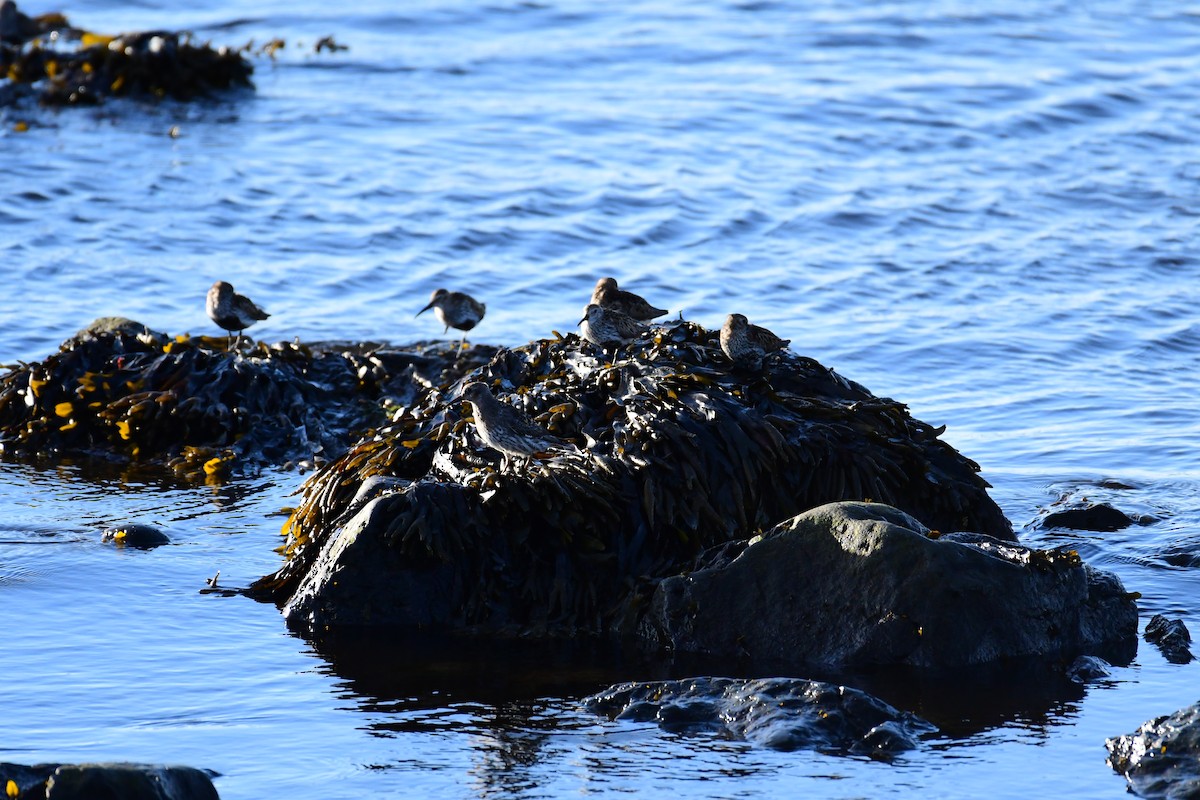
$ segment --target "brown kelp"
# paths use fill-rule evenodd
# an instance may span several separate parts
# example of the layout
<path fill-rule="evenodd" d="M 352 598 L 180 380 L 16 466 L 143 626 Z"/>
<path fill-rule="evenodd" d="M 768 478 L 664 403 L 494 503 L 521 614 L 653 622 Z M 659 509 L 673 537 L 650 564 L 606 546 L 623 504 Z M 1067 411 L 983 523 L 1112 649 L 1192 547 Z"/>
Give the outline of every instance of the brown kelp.
<path fill-rule="evenodd" d="M 367 426 L 386 420 L 380 400 L 389 396 L 399 403 L 429 382 L 423 371 L 440 380 L 452 357 L 438 358 L 436 351 L 397 351 L 363 345 L 258 344 L 242 353 L 227 350 L 225 337 L 171 337 L 126 319 L 102 319 L 63 344 L 59 352 L 35 364 L 24 364 L 0 377 L 0 452 L 7 454 L 83 454 L 148 463 L 167 463 L 191 477 L 225 473 L 237 462 L 281 465 L 288 460 L 336 457 Z M 464 356 L 464 366 L 476 362 Z"/>
<path fill-rule="evenodd" d="M 20 97 L 22 88 L 36 94 L 42 104 L 54 105 L 95 104 L 110 96 L 136 96 L 188 100 L 239 87 L 251 87 L 252 66 L 242 50 L 193 42 L 189 34 L 165 31 L 152 31 L 106 36 L 75 29 L 61 13 L 29 18 L 18 10 L 12 0 L 0 0 L 0 90 L 0 104 Z"/>
<path fill-rule="evenodd" d="M 429 575 L 444 597 L 430 600 L 420 619 L 402 619 L 403 611 L 372 608 L 370 620 L 400 623 L 436 622 L 493 628 L 612 630 L 636 600 L 640 578 L 675 574 L 706 548 L 751 535 L 776 522 L 832 500 L 867 498 L 897 506 L 940 531 L 973 530 L 1012 540 L 1011 526 L 991 499 L 975 464 L 938 438 L 940 430 L 912 418 L 903 404 L 876 396 L 813 360 L 788 353 L 770 357 L 761 371 L 741 372 L 720 351 L 716 333 L 682 320 L 657 327 L 619 350 L 614 363 L 573 334 L 498 352 L 492 362 L 468 375 L 545 426 L 565 447 L 546 458 L 497 470 L 500 454 L 482 447 L 459 396 L 462 381 L 435 385 L 305 483 L 303 500 L 286 525 L 289 559 L 276 574 L 260 580 L 251 593 L 287 604 L 289 616 L 314 624 L 359 623 L 349 580 L 323 582 L 312 575 L 319 560 L 345 557 L 345 543 L 321 556 L 339 528 L 361 510 L 369 522 L 351 538 L 375 537 L 410 576 Z"/>

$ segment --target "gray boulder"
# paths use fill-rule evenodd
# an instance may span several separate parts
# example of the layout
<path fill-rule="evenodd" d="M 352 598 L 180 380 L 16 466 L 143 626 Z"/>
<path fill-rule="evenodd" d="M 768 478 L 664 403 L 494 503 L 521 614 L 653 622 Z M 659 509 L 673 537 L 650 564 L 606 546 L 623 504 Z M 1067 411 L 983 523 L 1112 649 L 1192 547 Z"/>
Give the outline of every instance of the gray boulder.
<path fill-rule="evenodd" d="M 831 503 L 796 516 L 752 541 L 732 559 L 724 552 L 708 567 L 660 581 L 639 628 L 642 636 L 677 651 L 836 667 L 900 663 L 923 668 L 961 667 L 1013 657 L 1061 655 L 1101 652 L 1128 659 L 1136 650 L 1137 612 L 1133 597 L 1115 576 L 1084 565 L 1074 551 L 1039 551 L 977 534 L 935 535 L 906 513 L 878 503 Z"/>

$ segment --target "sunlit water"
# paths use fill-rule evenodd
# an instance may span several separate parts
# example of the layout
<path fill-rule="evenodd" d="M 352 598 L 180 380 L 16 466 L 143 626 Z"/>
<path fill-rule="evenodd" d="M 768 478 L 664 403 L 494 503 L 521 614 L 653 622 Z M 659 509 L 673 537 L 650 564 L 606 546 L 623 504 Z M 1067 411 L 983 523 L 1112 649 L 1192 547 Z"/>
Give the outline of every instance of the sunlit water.
<path fill-rule="evenodd" d="M 1021 535 L 1032 544 L 1071 544 L 1140 593 L 1143 622 L 1158 611 L 1200 627 L 1200 579 L 1175 556 L 1200 551 L 1200 438 L 1197 216 L 1200 212 L 1200 11 L 1186 3 L 1078 2 L 554 3 L 212 3 L 199 12 L 153 3 L 87 3 L 63 8 L 77 25 L 100 31 L 184 27 L 222 44 L 287 39 L 277 61 L 256 61 L 256 90 L 190 106 L 116 101 L 96 110 L 0 109 L 1 361 L 41 359 L 94 317 L 120 313 L 167 332 L 218 333 L 202 312 L 207 285 L 223 277 L 274 314 L 251 332 L 265 339 L 357 338 L 402 343 L 442 333 L 419 309 L 436 286 L 466 289 L 489 304 L 477 340 L 510 345 L 573 328 L 595 279 L 605 274 L 710 327 L 735 310 L 793 340 L 793 348 L 905 404 L 983 467 L 996 499 L 1019 530 L 1064 492 L 1160 519 L 1116 534 Z M 1196 700 L 1197 667 L 1169 665 L 1151 645 L 1101 683 L 1044 698 L 1032 687 L 931 714 L 943 732 L 893 765 L 808 753 L 775 753 L 705 735 L 683 736 L 582 715 L 576 699 L 613 681 L 670 672 L 620 658 L 412 650 L 324 651 L 288 634 L 275 608 L 199 591 L 218 569 L 223 585 L 240 586 L 276 567 L 280 511 L 303 476 L 270 472 L 215 489 L 8 464 L 0 472 L 0 759 L 22 762 L 112 759 L 190 764 L 216 770 L 222 797 L 509 797 L 673 795 L 689 797 L 1124 796 L 1124 783 L 1105 766 L 1103 740 Z M 163 525 L 175 544 L 145 553 L 100 544 L 99 530 L 121 520 Z M 311 43 L 331 33 L 349 51 L 314 55 Z"/>

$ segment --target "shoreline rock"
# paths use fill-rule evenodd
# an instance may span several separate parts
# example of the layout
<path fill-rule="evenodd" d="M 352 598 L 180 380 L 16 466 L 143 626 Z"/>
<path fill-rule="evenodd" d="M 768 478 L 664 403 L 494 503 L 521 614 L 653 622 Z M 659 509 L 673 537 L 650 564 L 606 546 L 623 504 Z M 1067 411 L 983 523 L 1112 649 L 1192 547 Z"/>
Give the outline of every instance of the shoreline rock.
<path fill-rule="evenodd" d="M 437 384 L 306 482 L 301 503 L 286 525 L 288 562 L 249 591 L 281 605 L 290 623 L 301 630 L 354 625 L 438 625 L 456 629 L 543 635 L 628 633 L 654 580 L 681 572 L 708 548 L 747 539 L 758 530 L 828 501 L 884 498 L 940 530 L 983 530 L 1011 542 L 1012 528 L 989 496 L 977 466 L 938 438 L 942 431 L 911 417 L 901 403 L 879 397 L 816 362 L 790 353 L 773 357 L 762 371 L 737 370 L 720 350 L 717 332 L 676 320 L 654 329 L 620 350 L 612 364 L 574 334 L 498 352 L 490 363 L 470 373 L 565 443 L 552 457 L 498 470 L 500 455 L 482 446 L 459 398 L 462 380 Z"/>
<path fill-rule="evenodd" d="M 834 503 L 800 514 L 750 542 L 734 559 L 720 552 L 708 566 L 660 581 L 638 630 L 645 639 L 675 651 L 839 668 L 897 664 L 936 669 L 965 667 L 1015 657 L 1114 654 L 1128 658 L 1136 651 L 1137 608 L 1116 577 L 1087 566 L 1073 550 L 1035 550 L 974 533 L 936 536 L 906 513 L 878 504 Z"/>

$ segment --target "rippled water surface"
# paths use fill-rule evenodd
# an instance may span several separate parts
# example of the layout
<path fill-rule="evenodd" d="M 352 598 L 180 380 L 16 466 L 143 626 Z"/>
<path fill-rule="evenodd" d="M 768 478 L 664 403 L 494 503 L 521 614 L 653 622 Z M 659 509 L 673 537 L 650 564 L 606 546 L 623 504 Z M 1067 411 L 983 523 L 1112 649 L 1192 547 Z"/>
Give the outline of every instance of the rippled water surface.
<path fill-rule="evenodd" d="M 475 339 L 507 345 L 572 329 L 596 279 L 605 274 L 710 327 L 734 310 L 792 340 L 793 348 L 905 404 L 984 468 L 996 498 L 1019 529 L 1062 494 L 1101 499 L 1160 521 L 1118 533 L 1064 537 L 1141 594 L 1143 622 L 1158 611 L 1200 626 L 1196 569 L 1171 566 L 1200 548 L 1200 438 L 1197 216 L 1200 212 L 1200 10 L 1187 3 L 911 2 L 517 2 L 211 3 L 197 12 L 153 0 L 62 7 L 75 24 L 95 30 L 188 29 L 219 44 L 288 40 L 276 60 L 257 59 L 254 90 L 195 105 L 113 102 L 97 109 L 0 109 L 0 362 L 41 359 L 94 317 L 119 313 L 171 333 L 217 333 L 202 311 L 206 287 L 223 277 L 272 312 L 255 336 L 409 341 L 441 335 L 433 319 L 412 317 L 438 285 L 469 290 L 489 305 Z M 931 717 L 943 731 L 894 765 L 808 753 L 781 753 L 582 715 L 575 700 L 614 681 L 669 673 L 616 655 L 311 644 L 289 635 L 274 608 L 198 591 L 219 568 L 222 583 L 239 586 L 275 568 L 281 510 L 303 476 L 270 472 L 213 489 L 170 485 L 155 477 L 7 464 L 0 468 L 1 761 L 135 759 L 214 768 L 222 798 L 392 796 L 412 790 L 447 797 L 628 796 L 1052 796 L 1122 797 L 1125 783 L 1105 766 L 1103 740 L 1194 701 L 1198 667 L 1169 665 L 1151 645 L 1101 683 L 1062 693 L 1023 687 L 959 707 L 893 692 L 887 699 Z M 98 542 L 103 526 L 128 519 L 164 525 L 176 544 L 150 552 L 118 551 Z M 312 42 L 331 33 L 348 51 L 313 54 Z M 1065 538 L 1027 529 L 1026 542 L 1061 545 Z"/>

